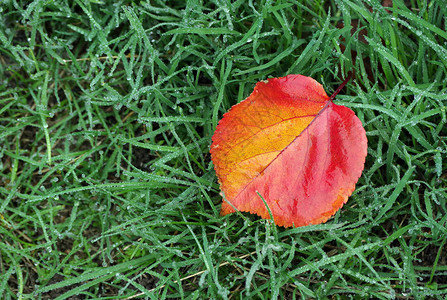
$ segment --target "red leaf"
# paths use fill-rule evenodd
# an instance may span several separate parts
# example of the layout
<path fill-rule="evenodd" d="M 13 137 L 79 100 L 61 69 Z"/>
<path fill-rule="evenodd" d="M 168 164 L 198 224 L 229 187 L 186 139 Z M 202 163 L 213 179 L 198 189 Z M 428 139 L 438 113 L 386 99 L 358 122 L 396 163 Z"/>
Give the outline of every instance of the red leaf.
<path fill-rule="evenodd" d="M 254 213 L 266 219 L 270 218 L 267 208 L 258 194 L 262 196 L 268 205 L 276 224 L 282 226 L 301 226 L 323 223 L 342 207 L 352 193 L 363 169 L 367 150 L 366 134 L 361 122 L 349 108 L 334 104 L 325 92 L 322 86 L 312 78 L 299 75 L 290 75 L 280 78 L 274 78 L 258 83 L 250 96 L 227 112 L 219 123 L 212 138 L 211 155 L 222 191 L 227 201 L 240 211 Z M 224 199 L 220 215 L 225 215 L 235 211 Z"/>

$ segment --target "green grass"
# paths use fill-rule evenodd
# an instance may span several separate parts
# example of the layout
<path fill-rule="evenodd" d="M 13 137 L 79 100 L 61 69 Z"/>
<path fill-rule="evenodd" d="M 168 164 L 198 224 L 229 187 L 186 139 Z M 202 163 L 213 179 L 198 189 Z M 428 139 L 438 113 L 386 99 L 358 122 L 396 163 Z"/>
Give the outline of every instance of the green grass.
<path fill-rule="evenodd" d="M 384 8 L 378 0 L 296 1 L 135 1 L 10 1 L 0 3 L 0 299 L 297 299 L 316 298 L 435 299 L 447 294 L 446 227 L 447 171 L 447 57 L 446 6 L 439 1 L 395 0 L 392 8 Z M 353 109 L 364 124 L 369 142 L 365 169 L 349 202 L 326 224 L 291 229 L 280 228 L 249 214 L 219 217 L 221 198 L 209 151 L 213 130 L 225 111 L 249 95 L 257 81 L 293 73 L 314 77 L 331 94 L 351 69 L 356 75 L 335 100 Z"/>

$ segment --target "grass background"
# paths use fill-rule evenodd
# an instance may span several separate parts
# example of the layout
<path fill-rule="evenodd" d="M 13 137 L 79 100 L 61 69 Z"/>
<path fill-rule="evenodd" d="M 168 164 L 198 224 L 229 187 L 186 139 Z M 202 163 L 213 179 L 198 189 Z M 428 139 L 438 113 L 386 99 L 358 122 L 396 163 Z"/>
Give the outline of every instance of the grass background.
<path fill-rule="evenodd" d="M 447 173 L 446 108 L 447 91 L 446 8 L 444 1 L 371 1 L 348 0 L 326 1 L 118 1 L 84 0 L 26 1 L 7 0 L 0 3 L 0 299 L 220 299 L 287 299 L 326 298 L 429 299 L 442 297 L 447 293 L 446 228 Z M 293 73 L 315 77 L 331 95 L 349 70 L 355 70 L 355 77 L 337 98 L 337 103 L 351 107 L 363 122 L 369 142 L 366 167 L 349 202 L 326 224 L 290 229 L 280 228 L 253 215 L 219 217 L 219 188 L 208 150 L 214 129 L 222 114 L 249 95 L 257 81 Z"/>

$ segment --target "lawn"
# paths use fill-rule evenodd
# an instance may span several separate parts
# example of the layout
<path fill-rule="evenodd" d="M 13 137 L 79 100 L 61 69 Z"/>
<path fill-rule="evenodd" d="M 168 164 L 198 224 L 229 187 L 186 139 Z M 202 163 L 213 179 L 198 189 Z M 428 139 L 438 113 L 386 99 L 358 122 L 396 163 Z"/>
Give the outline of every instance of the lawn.
<path fill-rule="evenodd" d="M 224 1 L 133 1 L 83 0 L 25 1 L 7 0 L 0 3 L 0 299 L 311 299 L 439 299 L 447 295 L 447 125 L 447 7 L 443 1 L 404 0 Z M 341 210 L 325 224 L 294 228 L 278 227 L 271 222 L 249 214 L 219 215 L 222 198 L 209 152 L 213 131 L 225 112 L 250 95 L 257 81 L 289 74 L 302 74 L 318 80 L 330 96 L 351 70 L 356 74 L 334 101 L 353 109 L 364 125 L 369 143 L 365 168 L 351 197 Z"/>

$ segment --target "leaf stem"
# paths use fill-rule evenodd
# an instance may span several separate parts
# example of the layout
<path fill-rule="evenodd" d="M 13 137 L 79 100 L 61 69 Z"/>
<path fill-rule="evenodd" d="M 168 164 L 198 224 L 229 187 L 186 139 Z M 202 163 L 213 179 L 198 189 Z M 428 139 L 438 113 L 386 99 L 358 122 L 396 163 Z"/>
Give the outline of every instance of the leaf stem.
<path fill-rule="evenodd" d="M 330 100 L 332 103 L 335 97 L 341 90 L 351 79 L 353 76 L 353 72 L 351 71 L 349 71 L 347 77 L 345 79 L 332 95 L 330 96 Z"/>

